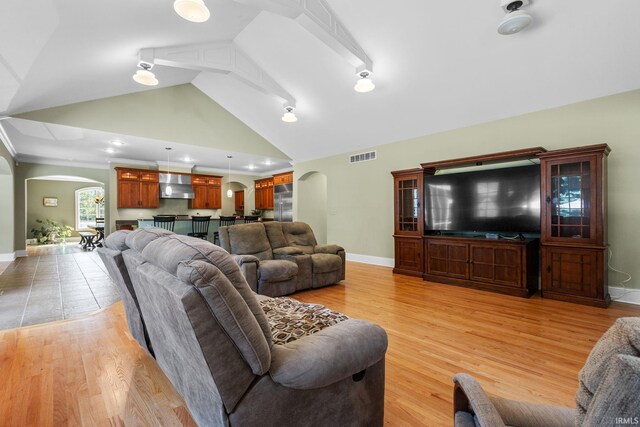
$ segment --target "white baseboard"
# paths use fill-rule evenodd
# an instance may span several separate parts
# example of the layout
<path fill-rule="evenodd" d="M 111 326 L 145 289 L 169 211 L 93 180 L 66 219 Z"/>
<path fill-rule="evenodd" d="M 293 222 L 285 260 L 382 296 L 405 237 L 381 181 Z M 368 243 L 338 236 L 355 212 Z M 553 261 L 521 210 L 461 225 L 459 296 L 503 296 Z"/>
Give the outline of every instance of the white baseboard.
<path fill-rule="evenodd" d="M 16 251 L 15 252 L 15 257 L 23 257 L 27 256 L 27 251 L 25 250 L 18 250 Z"/>
<path fill-rule="evenodd" d="M 640 305 L 640 289 L 627 289 L 620 287 L 609 287 L 609 292 L 612 299 L 616 301 L 621 302 L 633 304 Z"/>
<path fill-rule="evenodd" d="M 16 256 L 16 252 L 11 252 L 13 253 L 0 253 L 0 262 L 11 262 L 15 260 Z"/>
<path fill-rule="evenodd" d="M 388 258 L 373 256 L 364 255 L 348 253 L 346 255 L 346 260 L 349 261 L 358 262 L 375 265 L 382 266 L 390 267 L 394 267 L 395 263 L 393 258 Z"/>

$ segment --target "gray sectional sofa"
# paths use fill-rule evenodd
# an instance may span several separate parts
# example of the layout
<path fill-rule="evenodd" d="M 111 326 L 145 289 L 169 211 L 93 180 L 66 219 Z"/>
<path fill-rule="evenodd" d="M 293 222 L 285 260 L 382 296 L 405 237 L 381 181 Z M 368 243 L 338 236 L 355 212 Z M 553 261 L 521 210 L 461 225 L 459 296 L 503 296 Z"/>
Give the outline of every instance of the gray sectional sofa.
<path fill-rule="evenodd" d="M 158 364 L 185 400 L 194 419 L 201 426 L 382 426 L 384 412 L 384 373 L 387 338 L 384 329 L 367 321 L 349 318 L 320 305 L 300 303 L 289 298 L 272 298 L 255 294 L 248 285 L 237 261 L 223 249 L 206 241 L 157 229 L 140 229 L 132 232 L 119 231 L 107 236 L 104 247 L 98 250 L 115 282 L 119 283 L 132 336 L 144 347 L 152 350 Z"/>
<path fill-rule="evenodd" d="M 337 245 L 318 245 L 313 232 L 308 224 L 301 222 L 278 222 L 274 221 L 235 225 L 219 228 L 220 246 L 235 256 L 250 286 L 256 293 L 271 296 L 285 295 L 304 289 L 317 288 L 337 283 L 345 279 L 345 250 Z"/>

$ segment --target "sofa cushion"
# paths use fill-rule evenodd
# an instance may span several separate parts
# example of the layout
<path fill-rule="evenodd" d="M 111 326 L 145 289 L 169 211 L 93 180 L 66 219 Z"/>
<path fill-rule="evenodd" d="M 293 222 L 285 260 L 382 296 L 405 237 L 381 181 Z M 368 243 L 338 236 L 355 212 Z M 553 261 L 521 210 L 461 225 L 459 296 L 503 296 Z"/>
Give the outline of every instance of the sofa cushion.
<path fill-rule="evenodd" d="M 213 315 L 227 333 L 251 368 L 253 373 L 257 375 L 265 374 L 269 369 L 271 361 L 270 346 L 265 337 L 256 318 L 251 311 L 245 301 L 237 290 L 224 274 L 215 266 L 208 262 L 201 260 L 184 261 L 179 264 L 177 270 L 177 277 L 185 283 L 193 284 L 201 294 L 209 306 Z"/>
<path fill-rule="evenodd" d="M 288 246 L 294 246 L 299 247 L 307 254 L 313 253 L 314 247 L 318 244 L 311 228 L 308 224 L 301 222 L 292 222 L 290 223 L 282 223 L 282 227 Z"/>
<path fill-rule="evenodd" d="M 125 238 L 125 243 L 128 248 L 132 248 L 141 253 L 149 243 L 161 237 L 174 234 L 173 232 L 160 228 L 140 228 L 127 234 Z"/>
<path fill-rule="evenodd" d="M 228 228 L 229 241 L 232 254 L 243 255 L 247 254 L 255 256 L 261 260 L 269 260 L 273 259 L 272 250 L 264 227 L 262 223 L 251 223 L 247 224 L 242 224 L 234 226 Z"/>
<path fill-rule="evenodd" d="M 296 263 L 284 260 L 265 260 L 260 262 L 259 275 L 259 280 L 262 282 L 266 281 L 273 282 L 286 281 L 296 276 L 298 272 L 298 267 Z"/>
<path fill-rule="evenodd" d="M 313 273 L 324 273 L 337 271 L 341 270 L 342 266 L 342 259 L 338 255 L 328 254 L 313 254 L 311 255 L 313 266 Z"/>
<path fill-rule="evenodd" d="M 130 230 L 118 230 L 108 235 L 104 240 L 104 246 L 107 248 L 118 251 L 123 251 L 129 248 L 126 244 L 126 237 L 133 232 Z"/>
<path fill-rule="evenodd" d="M 236 262 L 225 250 L 205 240 L 187 236 L 173 234 L 158 239 L 148 244 L 142 252 L 142 256 L 146 261 L 151 262 L 177 277 L 178 265 L 184 261 L 203 260 L 216 266 L 228 279 L 242 297 L 258 321 L 268 343 L 271 343 L 271 335 L 268 322 L 253 293 L 249 287 Z"/>
<path fill-rule="evenodd" d="M 288 245 L 284 235 L 282 227 L 282 223 L 277 221 L 263 222 L 265 229 L 266 233 L 272 249 L 276 249 L 284 247 Z"/>
<path fill-rule="evenodd" d="M 640 355 L 640 317 L 620 318 L 614 324 L 596 343 L 579 375 L 579 387 L 576 397 L 577 408 L 576 415 L 577 425 L 582 425 L 594 395 L 597 391 L 612 360 L 617 354 L 630 355 L 637 357 Z"/>
<path fill-rule="evenodd" d="M 274 344 L 279 345 L 285 344 L 300 338 L 317 332 L 327 327 L 332 326 L 340 322 L 348 319 L 347 315 L 331 310 L 323 305 L 307 303 L 302 303 L 293 299 L 284 297 L 276 298 L 263 298 L 259 302 L 267 317 L 271 328 Z"/>

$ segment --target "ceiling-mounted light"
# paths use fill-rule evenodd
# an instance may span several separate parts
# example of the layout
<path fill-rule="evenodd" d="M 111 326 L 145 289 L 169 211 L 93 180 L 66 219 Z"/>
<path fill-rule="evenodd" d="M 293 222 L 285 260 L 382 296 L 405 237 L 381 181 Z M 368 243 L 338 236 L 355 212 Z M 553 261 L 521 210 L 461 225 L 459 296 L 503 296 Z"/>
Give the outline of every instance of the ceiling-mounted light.
<path fill-rule="evenodd" d="M 175 0 L 174 5 L 174 9 L 178 15 L 187 20 L 192 22 L 199 23 L 207 21 L 210 17 L 210 13 L 203 0 Z"/>
<path fill-rule="evenodd" d="M 515 1 L 511 0 L 502 0 L 501 6 L 507 13 L 500 23 L 497 29 L 498 33 L 504 35 L 508 35 L 516 33 L 528 26 L 533 20 L 532 16 L 520 9 L 521 7 L 529 4 L 530 0 L 519 0 Z"/>
<path fill-rule="evenodd" d="M 369 77 L 371 72 L 367 70 L 362 71 L 357 74 L 360 78 L 354 87 L 354 90 L 358 92 L 363 93 L 369 92 L 375 89 L 375 85 Z"/>
<path fill-rule="evenodd" d="M 231 180 L 230 163 L 232 156 L 228 155 L 227 157 L 228 161 L 228 185 L 227 196 L 228 198 L 232 198 L 233 196 L 233 192 L 231 188 Z"/>
<path fill-rule="evenodd" d="M 167 152 L 167 171 L 168 179 L 167 181 L 168 183 L 165 189 L 165 193 L 168 197 L 172 195 L 172 189 L 170 183 L 171 179 L 170 178 L 169 162 L 170 158 L 169 159 L 171 147 L 166 147 L 165 149 Z"/>
<path fill-rule="evenodd" d="M 152 69 L 153 65 L 145 62 L 140 62 L 139 67 L 143 69 L 137 71 L 135 75 L 133 75 L 133 80 L 140 84 L 149 86 L 153 86 L 158 85 L 158 81 L 153 73 L 148 70 Z"/>
<path fill-rule="evenodd" d="M 284 108 L 285 112 L 283 116 L 282 117 L 282 121 L 289 123 L 292 123 L 297 121 L 298 120 L 296 116 L 293 111 L 296 109 L 293 106 L 287 105 Z"/>

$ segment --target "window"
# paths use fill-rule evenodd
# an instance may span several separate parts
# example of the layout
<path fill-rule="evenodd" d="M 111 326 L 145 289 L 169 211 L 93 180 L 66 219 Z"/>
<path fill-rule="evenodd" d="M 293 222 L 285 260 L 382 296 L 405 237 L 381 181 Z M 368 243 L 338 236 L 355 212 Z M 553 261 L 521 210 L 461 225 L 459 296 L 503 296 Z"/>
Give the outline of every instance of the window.
<path fill-rule="evenodd" d="M 104 218 L 104 189 L 101 187 L 88 187 L 76 190 L 75 195 L 76 230 L 86 229 L 90 225 L 95 225 L 96 221 L 96 218 Z"/>

